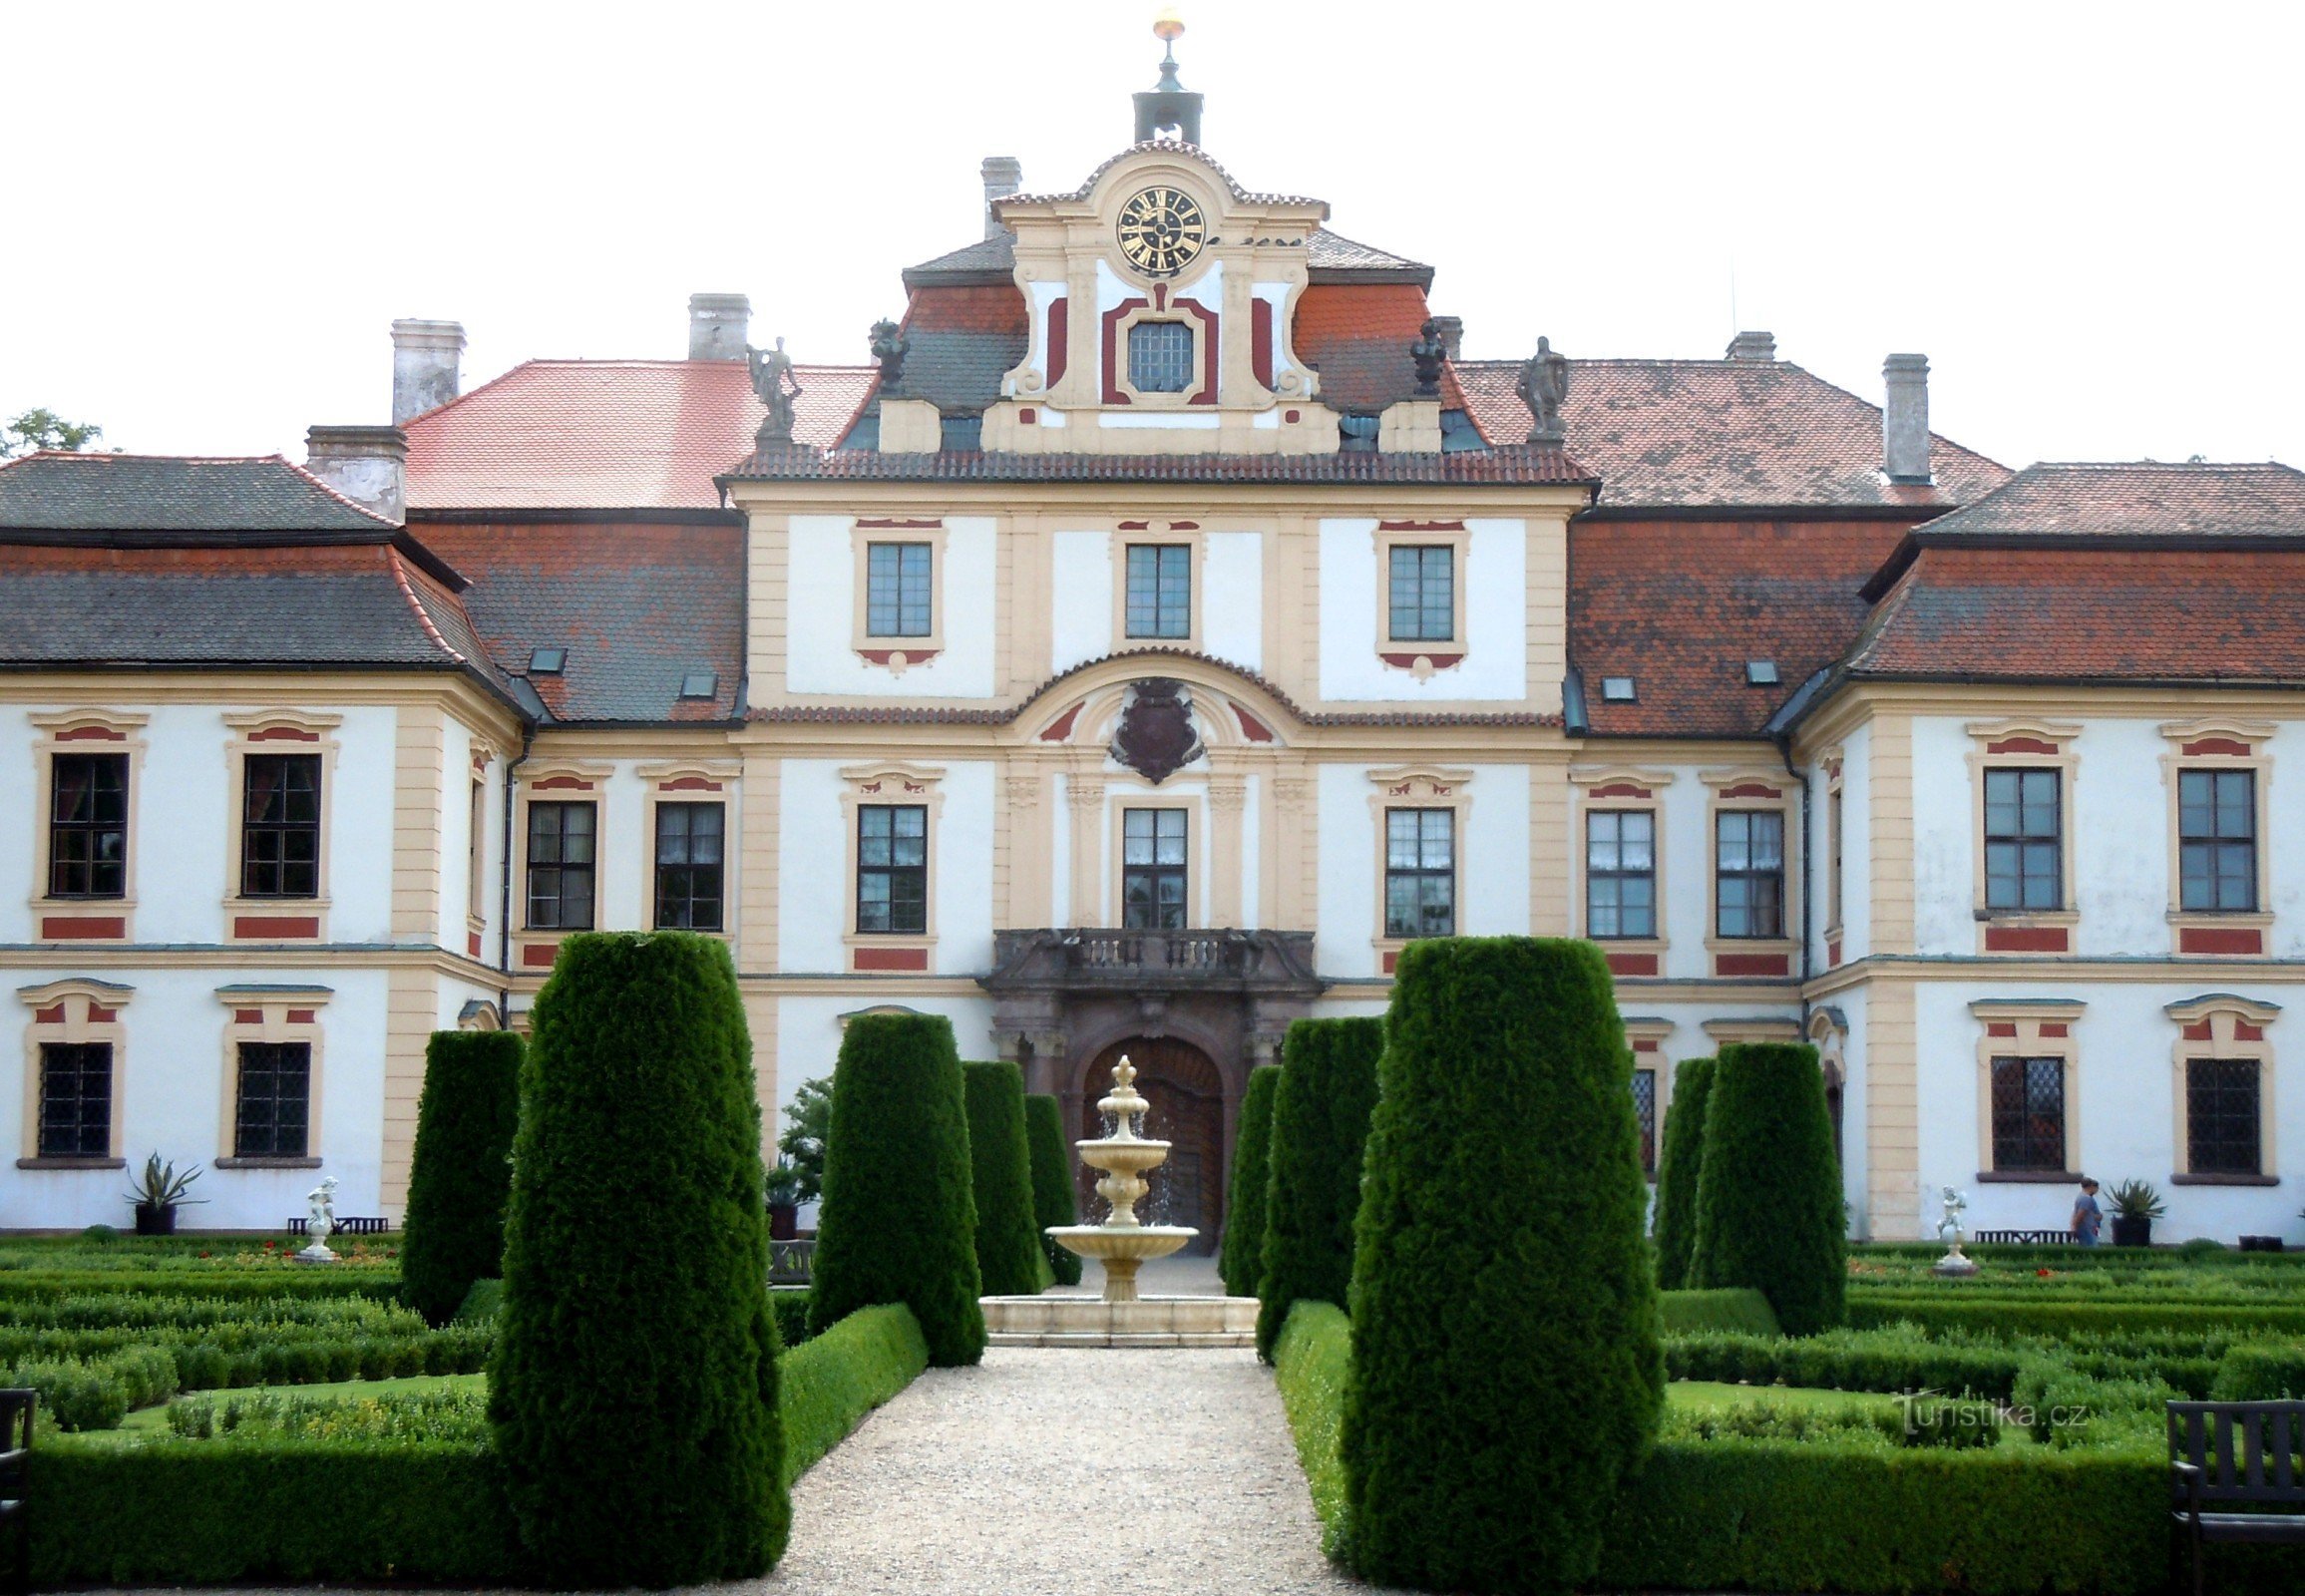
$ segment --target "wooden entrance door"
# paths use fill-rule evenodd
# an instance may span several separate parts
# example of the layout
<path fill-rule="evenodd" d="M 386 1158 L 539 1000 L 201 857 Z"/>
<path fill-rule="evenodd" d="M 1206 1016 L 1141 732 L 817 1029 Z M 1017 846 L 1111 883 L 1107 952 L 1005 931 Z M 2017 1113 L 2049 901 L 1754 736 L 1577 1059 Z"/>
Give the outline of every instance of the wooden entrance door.
<path fill-rule="evenodd" d="M 1137 1211 L 1148 1222 L 1193 1226 L 1201 1233 L 1189 1251 L 1212 1253 L 1221 1235 L 1223 1216 L 1223 1085 L 1215 1064 L 1203 1050 L 1175 1038 L 1130 1037 L 1105 1049 L 1089 1066 L 1082 1084 L 1083 1137 L 1102 1137 L 1107 1130 L 1095 1103 L 1110 1092 L 1113 1068 L 1124 1053 L 1137 1070 L 1135 1088 L 1149 1103 L 1141 1134 L 1173 1143 L 1167 1162 L 1147 1176 L 1153 1192 Z M 1079 1167 L 1081 1212 L 1085 1223 L 1103 1218 L 1104 1204 L 1094 1193 L 1095 1170 Z"/>

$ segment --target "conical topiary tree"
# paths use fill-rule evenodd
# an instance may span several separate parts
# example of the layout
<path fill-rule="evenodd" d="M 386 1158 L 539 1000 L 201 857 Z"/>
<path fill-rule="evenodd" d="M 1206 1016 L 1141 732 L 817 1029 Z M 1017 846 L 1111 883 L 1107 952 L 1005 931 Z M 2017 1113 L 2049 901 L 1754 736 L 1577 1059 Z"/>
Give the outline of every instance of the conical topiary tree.
<path fill-rule="evenodd" d="M 977 1363 L 985 1340 L 974 1239 L 976 1225 L 963 1079 L 950 1020 L 927 1014 L 862 1014 L 848 1023 L 835 1071 L 817 1244 L 812 1265 L 809 1324 L 812 1335 L 822 1333 L 857 1309 L 884 1303 L 906 1303 L 921 1324 L 934 1366 L 951 1367 Z"/>
<path fill-rule="evenodd" d="M 503 1267 L 505 1210 L 511 1184 L 511 1155 L 518 1118 L 522 1041 L 512 1032 L 440 1031 L 430 1037 L 404 1219 L 401 1263 L 405 1301 L 435 1326 L 445 1324 L 461 1305 L 475 1280 L 500 1278 Z"/>
<path fill-rule="evenodd" d="M 986 1295 L 1034 1295 L 1040 1290 L 1041 1241 L 1034 1222 L 1034 1200 L 1027 1146 L 1022 1075 L 1015 1062 L 970 1062 L 963 1065 L 975 1216 L 974 1245 L 982 1292 Z"/>
<path fill-rule="evenodd" d="M 1720 1054 L 1708 1098 L 1689 1285 L 1701 1288 L 1757 1287 L 1767 1298 L 1786 1334 L 1805 1337 L 1845 1321 L 1846 1249 L 1845 1215 L 1824 1084 L 1815 1048 L 1804 1043 L 1728 1044 Z"/>
<path fill-rule="evenodd" d="M 1219 1255 L 1219 1274 L 1228 1295 L 1248 1298 L 1256 1293 L 1261 1273 L 1269 1189 L 1268 1163 L 1273 1104 L 1282 1072 L 1280 1065 L 1259 1065 L 1251 1069 L 1243 1098 L 1229 1188 L 1225 1228 Z"/>
<path fill-rule="evenodd" d="M 1384 1046 L 1383 1019 L 1374 1016 L 1296 1020 L 1287 1032 L 1283 1067 L 1273 1111 L 1269 1188 L 1257 1334 L 1259 1356 L 1269 1362 L 1291 1307 L 1302 1298 L 1346 1305 L 1352 1267 L 1354 1227 L 1360 1196 L 1363 1146 L 1378 1090 L 1378 1061 Z"/>
<path fill-rule="evenodd" d="M 1341 1443 L 1352 1568 L 1369 1582 L 1450 1591 L 1566 1592 L 1595 1572 L 1605 1514 L 1654 1437 L 1665 1385 L 1654 1277 L 1643 1232 L 1645 1194 L 1625 1045 L 1606 963 L 1593 944 L 1513 937 L 1411 943 L 1399 959 L 1364 1166 L 1351 1293 L 1352 1348 Z"/>
<path fill-rule="evenodd" d="M 1037 1233 L 1057 1285 L 1077 1285 L 1082 1277 L 1082 1259 L 1045 1235 L 1047 1228 L 1075 1225 L 1078 1218 L 1071 1152 L 1064 1137 L 1061 1106 L 1056 1096 L 1047 1094 L 1028 1094 L 1024 1101 Z"/>
<path fill-rule="evenodd" d="M 1684 1060 L 1676 1068 L 1659 1154 L 1654 1203 L 1654 1232 L 1659 1286 L 1663 1290 L 1683 1290 L 1689 1285 L 1689 1269 L 1695 1238 L 1696 1195 L 1702 1162 L 1707 1101 L 1716 1065 L 1712 1057 Z"/>
<path fill-rule="evenodd" d="M 490 1414 L 532 1579 L 554 1586 L 663 1586 L 759 1576 L 781 1556 L 789 1526 L 777 1385 L 779 1344 L 766 1289 L 768 1254 L 759 1117 L 745 1016 L 728 948 L 713 938 L 675 933 L 573 935 L 534 1006 L 534 1039 L 523 1070 L 499 1335 L 490 1368 Z"/>

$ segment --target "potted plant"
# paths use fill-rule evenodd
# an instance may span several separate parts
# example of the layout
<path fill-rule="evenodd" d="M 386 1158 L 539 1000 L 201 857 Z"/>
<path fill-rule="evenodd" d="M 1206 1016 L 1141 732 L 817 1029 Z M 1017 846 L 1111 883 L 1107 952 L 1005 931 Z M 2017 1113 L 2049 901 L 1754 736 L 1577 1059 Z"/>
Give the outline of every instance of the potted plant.
<path fill-rule="evenodd" d="M 765 1185 L 771 1237 L 772 1241 L 787 1241 L 796 1239 L 798 1208 L 806 1198 L 803 1173 L 788 1159 L 781 1159 L 767 1173 Z"/>
<path fill-rule="evenodd" d="M 162 1236 L 175 1234 L 177 1207 L 185 1203 L 205 1201 L 185 1197 L 186 1190 L 203 1173 L 196 1164 L 180 1174 L 172 1162 L 165 1163 L 156 1150 L 150 1157 L 139 1180 L 129 1190 L 127 1197 L 134 1207 L 136 1235 L 145 1236 Z"/>
<path fill-rule="evenodd" d="M 2112 1228 L 2113 1245 L 2127 1247 L 2150 1246 L 2152 1221 L 2165 1216 L 2166 1210 L 2158 1192 L 2149 1182 L 2132 1179 L 2118 1182 L 2108 1189 L 2107 1195 L 2112 1211 Z"/>

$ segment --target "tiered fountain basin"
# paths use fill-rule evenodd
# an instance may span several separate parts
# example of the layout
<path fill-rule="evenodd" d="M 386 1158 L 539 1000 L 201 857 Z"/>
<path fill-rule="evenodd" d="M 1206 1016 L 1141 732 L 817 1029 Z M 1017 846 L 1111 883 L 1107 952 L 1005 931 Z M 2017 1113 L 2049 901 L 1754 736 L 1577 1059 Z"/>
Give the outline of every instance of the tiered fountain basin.
<path fill-rule="evenodd" d="M 1182 1348 L 1253 1346 L 1258 1304 L 1252 1297 L 1140 1297 L 1136 1281 L 1143 1262 L 1177 1253 L 1200 1234 L 1195 1228 L 1140 1223 L 1134 1206 L 1150 1192 L 1143 1174 L 1164 1162 L 1172 1144 L 1137 1133 L 1147 1102 L 1133 1090 L 1134 1068 L 1124 1055 L 1114 1069 L 1114 1090 L 1097 1105 L 1114 1125 L 1108 1136 L 1075 1143 L 1085 1163 L 1104 1172 L 1095 1188 L 1111 1207 L 1102 1224 L 1049 1227 L 1045 1233 L 1068 1251 L 1101 1263 L 1106 1280 L 1100 1297 L 1049 1294 L 980 1298 L 989 1344 L 996 1346 Z"/>

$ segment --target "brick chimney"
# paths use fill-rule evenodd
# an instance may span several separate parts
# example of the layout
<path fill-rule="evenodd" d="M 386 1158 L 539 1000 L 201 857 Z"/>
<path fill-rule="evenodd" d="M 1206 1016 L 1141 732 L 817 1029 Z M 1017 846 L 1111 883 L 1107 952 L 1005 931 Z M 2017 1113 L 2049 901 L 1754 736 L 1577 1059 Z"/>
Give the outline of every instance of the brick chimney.
<path fill-rule="evenodd" d="M 350 500 L 394 522 L 405 521 L 405 479 L 406 435 L 398 426 L 314 425 L 307 432 L 307 470 Z"/>
<path fill-rule="evenodd" d="M 1453 362 L 1462 359 L 1461 347 L 1463 331 L 1463 321 L 1461 317 L 1450 315 L 1438 315 L 1430 318 L 1434 324 L 1437 335 L 1444 347 L 1448 359 Z"/>
<path fill-rule="evenodd" d="M 1731 361 L 1750 362 L 1773 362 L 1776 357 L 1773 335 L 1766 331 L 1749 330 L 1737 332 L 1727 348 L 1726 358 Z"/>
<path fill-rule="evenodd" d="M 391 331 L 394 349 L 392 419 L 395 426 L 458 397 L 460 390 L 460 360 L 467 341 L 460 322 L 404 319 L 392 322 Z"/>
<path fill-rule="evenodd" d="M 1927 378 L 1929 369 L 1926 357 L 1918 353 L 1893 353 L 1887 356 L 1883 368 L 1886 392 L 1883 414 L 1883 470 L 1891 482 L 1925 484 L 1931 481 L 1931 443 L 1928 412 Z"/>
<path fill-rule="evenodd" d="M 749 334 L 749 300 L 744 294 L 694 293 L 688 300 L 689 317 L 688 360 L 737 360 L 745 358 Z"/>
<path fill-rule="evenodd" d="M 980 169 L 984 200 L 984 236 L 989 239 L 997 237 L 1007 230 L 995 216 L 992 203 L 997 200 L 1014 195 L 1020 191 L 1022 182 L 1021 166 L 1016 157 L 995 156 L 983 159 Z"/>

